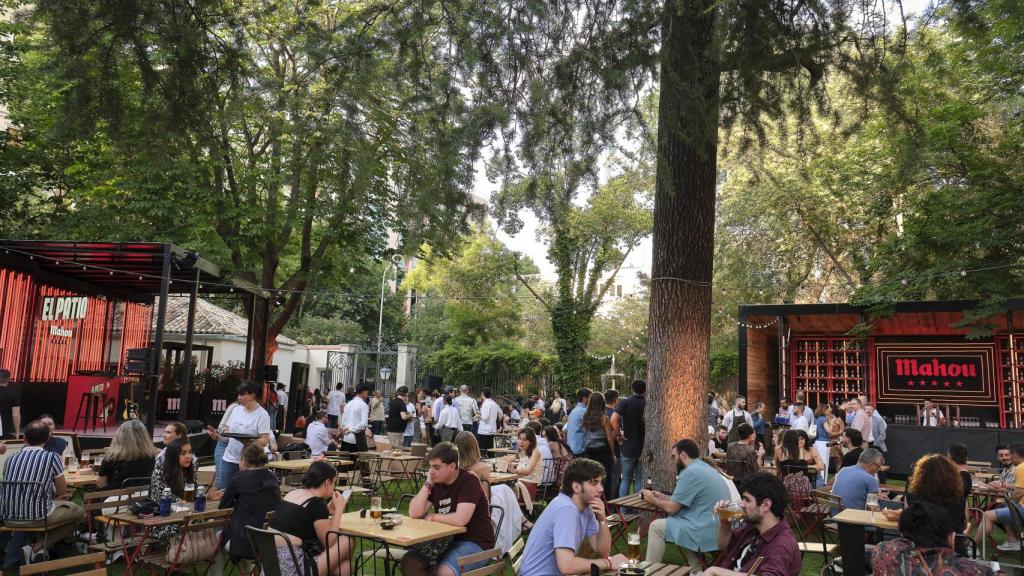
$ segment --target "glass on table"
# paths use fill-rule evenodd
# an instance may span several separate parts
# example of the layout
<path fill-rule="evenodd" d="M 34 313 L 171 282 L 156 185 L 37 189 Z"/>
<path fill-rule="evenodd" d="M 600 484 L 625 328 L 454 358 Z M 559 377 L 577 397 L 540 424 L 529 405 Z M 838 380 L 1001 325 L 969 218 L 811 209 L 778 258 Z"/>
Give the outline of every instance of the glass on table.
<path fill-rule="evenodd" d="M 183 500 L 190 503 L 194 502 L 195 498 L 196 490 L 196 485 L 192 483 L 187 483 L 184 488 Z"/>
<path fill-rule="evenodd" d="M 640 549 L 641 539 L 639 531 L 630 531 L 627 536 L 627 558 L 634 564 L 639 562 L 641 553 Z"/>
<path fill-rule="evenodd" d="M 79 463 L 78 459 L 74 456 L 69 456 L 67 459 L 67 463 L 66 467 L 69 474 L 74 475 L 78 474 L 79 467 Z"/>
<path fill-rule="evenodd" d="M 370 515 L 372 520 L 377 521 L 381 520 L 382 508 L 382 498 L 378 496 L 374 496 L 370 498 Z"/>
<path fill-rule="evenodd" d="M 865 505 L 866 509 L 870 511 L 871 515 L 871 520 L 874 521 L 875 519 L 875 514 L 879 509 L 878 493 L 868 493 L 866 496 L 866 500 Z"/>

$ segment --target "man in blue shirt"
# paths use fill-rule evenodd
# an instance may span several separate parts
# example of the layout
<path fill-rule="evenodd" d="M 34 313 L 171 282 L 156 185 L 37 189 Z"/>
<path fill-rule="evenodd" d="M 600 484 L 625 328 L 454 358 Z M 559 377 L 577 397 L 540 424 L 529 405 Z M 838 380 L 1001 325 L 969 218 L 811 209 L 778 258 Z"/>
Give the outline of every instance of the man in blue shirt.
<path fill-rule="evenodd" d="M 677 442 L 672 449 L 672 457 L 678 472 L 675 488 L 671 497 L 659 492 L 645 489 L 640 492 L 644 500 L 665 512 L 668 517 L 653 521 L 649 527 L 646 561 L 657 563 L 662 562 L 666 541 L 672 541 L 681 547 L 689 565 L 694 567 L 698 566 L 697 553 L 717 551 L 717 521 L 713 512 L 715 506 L 719 501 L 731 499 L 730 491 L 720 474 L 699 458 L 700 452 L 694 440 L 684 439 Z"/>
<path fill-rule="evenodd" d="M 607 523 L 605 506 L 602 499 L 604 468 L 599 462 L 583 458 L 573 459 L 563 473 L 561 492 L 544 510 L 533 527 L 525 547 L 519 572 L 519 576 L 555 576 L 590 573 L 591 565 L 595 564 L 603 572 L 617 569 L 628 560 L 621 554 L 609 557 L 611 550 L 611 537 Z M 584 537 L 589 540 L 590 547 L 599 557 L 594 559 L 582 558 L 577 556 Z"/>
<path fill-rule="evenodd" d="M 831 492 L 834 495 L 841 496 L 843 507 L 864 510 L 866 503 L 866 496 L 870 493 L 879 493 L 879 484 L 876 475 L 884 462 L 881 452 L 873 448 L 868 448 L 861 453 L 855 466 L 843 467 L 836 476 Z"/>
<path fill-rule="evenodd" d="M 581 388 L 576 393 L 577 403 L 570 413 L 565 429 L 568 444 L 571 451 L 575 456 L 581 456 L 585 451 L 585 442 L 582 427 L 582 420 L 592 391 L 587 388 Z"/>

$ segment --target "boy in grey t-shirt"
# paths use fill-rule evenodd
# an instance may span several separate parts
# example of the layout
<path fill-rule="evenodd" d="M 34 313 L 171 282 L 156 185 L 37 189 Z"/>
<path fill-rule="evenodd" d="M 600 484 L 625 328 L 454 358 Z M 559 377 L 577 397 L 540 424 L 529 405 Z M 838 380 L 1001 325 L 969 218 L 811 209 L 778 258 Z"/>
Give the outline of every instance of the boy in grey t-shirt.
<path fill-rule="evenodd" d="M 604 504 L 602 500 L 604 469 L 600 463 L 584 458 L 577 458 L 570 463 L 564 472 L 561 492 L 545 509 L 537 521 L 527 541 L 519 576 L 559 576 L 565 573 L 588 573 L 592 564 L 596 564 L 602 571 L 615 570 L 628 560 L 621 554 L 609 557 L 611 549 L 611 538 L 607 522 Z M 590 546 L 600 557 L 595 559 L 579 558 L 577 554 L 584 538 L 589 539 Z"/>

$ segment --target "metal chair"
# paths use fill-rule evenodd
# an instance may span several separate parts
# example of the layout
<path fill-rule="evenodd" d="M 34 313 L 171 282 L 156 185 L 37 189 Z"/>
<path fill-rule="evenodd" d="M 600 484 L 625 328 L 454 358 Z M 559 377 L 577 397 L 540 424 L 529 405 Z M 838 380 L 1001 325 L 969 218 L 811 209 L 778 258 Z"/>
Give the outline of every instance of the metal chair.
<path fill-rule="evenodd" d="M 280 539 L 288 549 L 297 574 L 304 574 L 303 568 L 304 562 L 300 563 L 299 559 L 304 554 L 301 550 L 297 552 L 289 537 L 285 533 L 272 529 L 261 529 L 247 525 L 246 529 L 248 538 L 255 555 L 257 567 L 266 576 L 282 576 L 281 568 L 277 552 L 277 540 Z"/>

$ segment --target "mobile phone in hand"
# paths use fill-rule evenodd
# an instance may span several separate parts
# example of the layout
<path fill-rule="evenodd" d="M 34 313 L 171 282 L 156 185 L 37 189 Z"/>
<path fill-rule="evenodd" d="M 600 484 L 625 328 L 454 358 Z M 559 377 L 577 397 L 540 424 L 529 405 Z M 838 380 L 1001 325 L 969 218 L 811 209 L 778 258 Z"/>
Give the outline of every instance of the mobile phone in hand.
<path fill-rule="evenodd" d="M 352 489 L 346 489 L 342 494 L 343 498 L 347 501 L 349 500 L 352 493 Z"/>

